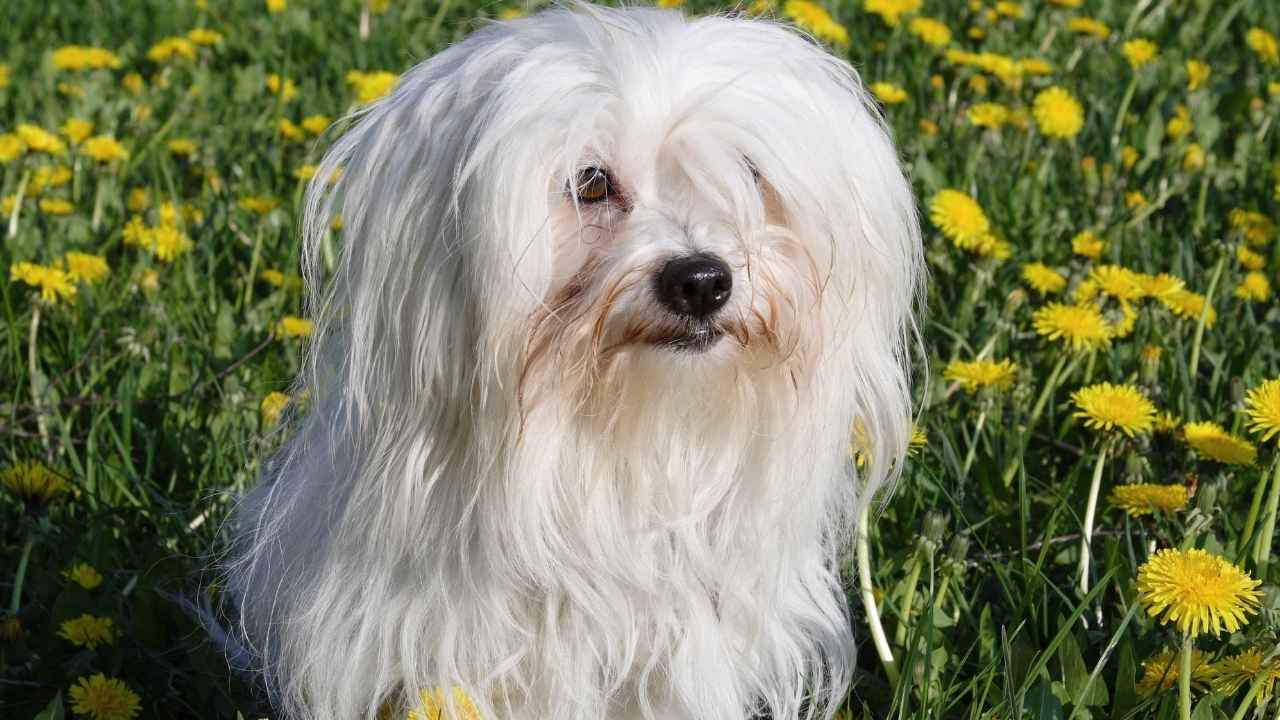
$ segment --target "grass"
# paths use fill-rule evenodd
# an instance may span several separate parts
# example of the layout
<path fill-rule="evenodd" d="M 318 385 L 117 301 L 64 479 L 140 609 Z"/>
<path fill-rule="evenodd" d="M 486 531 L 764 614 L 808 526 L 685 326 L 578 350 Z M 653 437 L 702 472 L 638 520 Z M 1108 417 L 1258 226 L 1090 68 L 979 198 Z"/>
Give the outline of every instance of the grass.
<path fill-rule="evenodd" d="M 874 508 L 863 558 L 849 557 L 850 598 L 861 640 L 856 681 L 845 711 L 850 718 L 1243 718 L 1270 695 L 1267 684 L 1280 625 L 1272 544 L 1277 513 L 1276 442 L 1251 435 L 1246 392 L 1280 375 L 1280 353 L 1272 339 L 1280 314 L 1268 286 L 1278 279 L 1280 69 L 1251 28 L 1280 33 L 1280 5 L 1262 0 L 1086 0 L 1084 6 L 936 1 L 919 10 L 950 28 L 950 48 L 1048 62 L 1047 75 L 989 57 L 977 68 L 912 34 L 910 12 L 897 25 L 851 1 L 823 3 L 850 38 L 838 46 L 869 82 L 894 83 L 906 100 L 884 106 L 923 209 L 930 278 L 919 387 L 920 427 L 928 442 L 913 453 L 897 491 Z M 75 296 L 50 302 L 21 279 L 0 284 L 0 468 L 38 461 L 66 486 L 48 503 L 0 496 L 0 670 L 0 702 L 5 718 L 54 718 L 73 711 L 72 685 L 97 673 L 121 680 L 139 697 L 141 717 L 253 717 L 270 712 L 255 689 L 234 673 L 180 600 L 217 601 L 208 562 L 221 549 L 228 502 L 251 481 L 267 443 L 263 398 L 287 389 L 304 341 L 281 332 L 281 319 L 304 314 L 297 286 L 299 168 L 318 159 L 329 137 L 280 125 L 314 116 L 341 117 L 358 99 L 348 72 L 403 71 L 508 8 L 474 2 L 390 3 L 385 13 L 364 13 L 359 2 L 293 1 L 278 15 L 257 2 L 12 3 L 0 28 L 0 136 L 26 122 L 56 133 L 72 117 L 119 141 L 127 157 L 100 164 L 80 141 L 59 155 L 28 149 L 0 164 L 2 267 L 53 266 L 70 251 L 101 256 L 111 267 L 101 279 L 73 281 Z M 1222 678 L 1223 659 L 1257 647 L 1262 668 L 1233 689 L 1199 671 L 1183 711 L 1170 667 L 1150 660 L 1189 641 L 1145 612 L 1135 587 L 1138 570 L 1157 547 L 1204 548 L 1261 579 L 1262 607 L 1239 631 L 1191 639 Z M 1131 435 L 1085 427 L 1071 394 L 1097 382 L 1133 385 L 1163 414 Z M 1035 332 L 1033 315 L 1050 302 L 1081 303 L 1102 310 L 1109 342 L 1092 350 L 1072 350 Z M 928 215 L 930 201 L 949 187 L 976 199 L 991 229 L 970 251 L 959 248 Z M 1192 495 L 1185 509 L 1131 516 L 1107 504 L 1114 487 L 1141 482 L 1185 485 Z M 1082 130 L 1064 139 L 1049 138 L 1032 102 L 1050 84 L 1064 88 L 1082 105 Z M 1092 285 L 1107 264 L 1182 279 L 1185 293 L 1120 300 L 1126 286 Z M 1210 420 L 1258 451 L 1251 463 L 1230 465 L 1187 443 L 1184 426 Z M 1011 360 L 1009 381 L 968 390 L 944 376 L 953 360 Z M 52 51 L 71 44 L 109 48 L 120 67 L 78 71 L 55 69 Z M 200 26 L 223 34 L 189 59 L 149 59 L 154 44 Z M 110 640 L 90 649 L 64 638 L 64 623 L 85 614 L 111 620 Z M 1044 296 L 1025 282 L 1021 269 L 1034 261 L 1054 267 L 1067 288 Z M 885 640 L 878 654 L 855 580 L 862 559 Z M 1001 129 L 975 127 L 969 111 L 983 101 L 1003 104 L 1011 117 Z M 1123 44 L 1139 37 L 1159 46 L 1153 63 L 1133 69 Z M 1067 28 L 1068 19 L 1082 14 L 1106 22 L 1111 35 L 1101 40 Z M 1081 535 L 1092 489 L 1099 498 L 1082 582 Z M 1104 242 L 1096 259 L 1073 252 L 1072 239 L 1087 229 Z M 95 567 L 103 581 L 89 590 L 63 573 L 79 562 Z M 1188 59 L 1206 62 L 1212 72 L 1195 91 L 1188 88 Z M 149 248 L 180 248 L 182 235 L 191 248 L 166 261 Z M 269 89 L 271 74 L 290 81 L 297 93 Z M 194 142 L 188 155 L 170 145 L 181 138 Z M 690 13 L 722 9 L 691 0 Z"/>

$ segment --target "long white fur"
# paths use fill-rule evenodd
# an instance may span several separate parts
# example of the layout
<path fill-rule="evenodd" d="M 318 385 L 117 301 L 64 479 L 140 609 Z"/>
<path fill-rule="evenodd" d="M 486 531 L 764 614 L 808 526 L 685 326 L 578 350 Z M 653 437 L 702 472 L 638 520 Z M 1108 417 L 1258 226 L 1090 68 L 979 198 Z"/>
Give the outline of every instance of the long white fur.
<path fill-rule="evenodd" d="M 899 469 L 911 428 L 907 353 L 922 264 L 915 208 L 888 134 L 852 68 L 786 26 L 767 21 L 576 5 L 490 25 L 408 72 L 391 95 L 363 111 L 328 153 L 315 177 L 343 171 L 335 187 L 314 181 L 307 195 L 304 267 L 318 329 L 295 393 L 310 405 L 239 511 L 228 586 L 275 702 L 289 717 L 344 720 L 414 707 L 420 689 L 463 687 L 486 718 L 743 720 L 766 708 L 774 718 L 830 717 L 848 688 L 854 645 L 837 563 L 860 505 Z M 666 259 L 694 250 L 717 253 L 733 268 L 734 290 L 723 315 L 736 329 L 706 353 L 675 352 L 651 341 L 669 329 L 649 280 Z M 626 202 L 588 206 L 564 191 L 585 166 L 609 167 Z M 342 256 L 324 293 L 320 246 L 336 213 L 344 219 Z M 867 429 L 872 461 L 856 478 L 848 456 L 850 426 L 857 417 Z"/>

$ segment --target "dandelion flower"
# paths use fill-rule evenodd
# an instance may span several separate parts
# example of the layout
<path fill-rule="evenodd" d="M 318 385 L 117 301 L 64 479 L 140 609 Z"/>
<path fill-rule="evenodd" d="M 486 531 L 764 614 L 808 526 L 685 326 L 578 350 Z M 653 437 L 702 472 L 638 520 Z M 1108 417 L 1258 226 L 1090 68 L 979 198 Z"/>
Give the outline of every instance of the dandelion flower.
<path fill-rule="evenodd" d="M 60 129 L 64 136 L 66 136 L 71 143 L 76 144 L 81 142 L 90 135 L 94 127 L 92 122 L 77 118 L 69 118 Z"/>
<path fill-rule="evenodd" d="M 1034 99 L 1032 113 L 1041 133 L 1049 137 L 1068 139 L 1079 133 L 1084 123 L 1083 107 L 1067 90 L 1057 86 L 1052 86 L 1038 93 Z"/>
<path fill-rule="evenodd" d="M 871 84 L 870 88 L 879 100 L 886 105 L 892 105 L 904 103 L 910 98 L 909 94 L 901 87 L 895 84 L 886 82 L 877 82 Z"/>
<path fill-rule="evenodd" d="M 398 81 L 398 77 L 395 73 L 380 71 L 367 73 L 356 70 L 347 72 L 346 79 L 347 83 L 355 89 L 357 96 L 357 102 L 362 105 L 370 103 L 390 93 Z"/>
<path fill-rule="evenodd" d="M 324 115 L 315 114 L 317 115 L 311 115 L 305 118 L 300 122 L 300 126 L 307 132 L 313 135 L 317 136 L 323 133 L 331 123 L 330 118 Z"/>
<path fill-rule="evenodd" d="M 1111 30 L 1107 24 L 1094 18 L 1081 16 L 1072 18 L 1067 21 L 1067 29 L 1073 32 L 1089 35 L 1101 40 L 1105 40 L 1110 36 Z"/>
<path fill-rule="evenodd" d="M 1136 39 L 1123 43 L 1122 48 L 1122 53 L 1132 68 L 1136 70 L 1154 61 L 1159 53 L 1159 46 L 1147 39 Z"/>
<path fill-rule="evenodd" d="M 1042 295 L 1057 293 L 1065 289 L 1068 280 L 1062 274 L 1050 267 L 1041 263 L 1031 263 L 1023 266 L 1022 271 L 1022 278 L 1030 286 Z"/>
<path fill-rule="evenodd" d="M 1184 105 L 1180 104 L 1175 109 L 1175 114 L 1166 124 L 1166 133 L 1170 139 L 1175 140 L 1181 139 L 1191 132 L 1194 128 L 1194 124 L 1191 119 L 1188 108 Z"/>
<path fill-rule="evenodd" d="M 1188 172 L 1197 172 L 1203 169 L 1206 163 L 1206 153 L 1203 147 L 1197 143 L 1191 143 L 1185 149 L 1183 153 L 1182 164 L 1183 169 Z"/>
<path fill-rule="evenodd" d="M 1129 515 L 1135 517 L 1152 514 L 1157 511 L 1169 513 L 1184 509 L 1188 501 L 1187 489 L 1181 484 L 1129 484 L 1115 487 L 1109 498 L 1110 504 L 1125 511 Z"/>
<path fill-rule="evenodd" d="M 59 499 L 68 492 L 68 485 L 65 479 L 42 463 L 37 461 L 27 461 L 11 465 L 0 472 L 0 484 L 29 507 L 45 506 Z"/>
<path fill-rule="evenodd" d="M 10 266 L 10 275 L 11 281 L 24 283 L 32 287 L 39 288 L 41 299 L 46 302 L 69 301 L 76 295 L 76 287 L 68 273 L 57 268 L 38 265 L 26 262 L 18 262 Z"/>
<path fill-rule="evenodd" d="M 980 103 L 971 107 L 967 113 L 968 120 L 975 126 L 998 130 L 1009 121 L 1009 110 L 1007 106 L 996 103 Z"/>
<path fill-rule="evenodd" d="M 76 618 L 62 622 L 58 635 L 79 647 L 93 649 L 103 644 L 109 645 L 114 642 L 115 636 L 113 621 L 109 618 L 98 617 L 88 614 L 83 614 Z"/>
<path fill-rule="evenodd" d="M 109 274 L 110 268 L 104 257 L 96 255 L 71 251 L 67 253 L 63 259 L 68 275 L 75 280 L 89 283 L 93 283 Z"/>
<path fill-rule="evenodd" d="M 187 33 L 186 38 L 193 43 L 200 46 L 212 46 L 218 44 L 224 39 L 222 33 L 205 28 L 194 28 Z"/>
<path fill-rule="evenodd" d="M 1086 427 L 1104 431 L 1118 430 L 1131 437 L 1138 433 L 1149 431 L 1154 427 L 1156 408 L 1136 387 L 1129 385 L 1115 385 L 1105 382 L 1083 388 L 1072 394 L 1072 400 L 1078 409 L 1072 416 L 1083 420 Z"/>
<path fill-rule="evenodd" d="M 66 216 L 71 215 L 74 211 L 75 207 L 70 201 L 60 198 L 43 198 L 38 201 L 38 206 L 41 212 L 47 215 L 54 216 Z"/>
<path fill-rule="evenodd" d="M 1238 230 L 1249 243 L 1255 246 L 1260 246 L 1269 243 L 1275 231 L 1275 224 L 1265 215 L 1256 211 L 1249 211 L 1239 208 L 1235 208 L 1228 213 L 1228 223 L 1233 229 Z"/>
<path fill-rule="evenodd" d="M 1006 390 L 1012 385 L 1019 367 L 1010 360 L 995 361 L 982 359 L 973 361 L 952 361 L 945 369 L 943 375 L 945 379 L 957 382 L 967 391 L 971 393 L 986 387 L 993 387 L 1000 390 Z"/>
<path fill-rule="evenodd" d="M 1121 301 L 1133 301 L 1141 299 L 1145 293 L 1140 274 L 1134 271 L 1119 265 L 1101 265 L 1092 269 L 1089 277 L 1096 285 L 1098 290 L 1104 294 Z"/>
<path fill-rule="evenodd" d="M 288 395 L 279 391 L 274 391 L 264 396 L 260 404 L 260 413 L 263 426 L 271 426 L 276 424 L 279 420 L 290 400 Z"/>
<path fill-rule="evenodd" d="M 1206 421 L 1186 424 L 1183 429 L 1184 438 L 1189 445 L 1200 454 L 1222 463 L 1230 465 L 1252 465 L 1256 458 L 1257 450 L 1251 443 L 1228 432 L 1216 423 Z"/>
<path fill-rule="evenodd" d="M 1266 258 L 1259 254 L 1253 251 L 1245 245 L 1241 245 L 1237 248 L 1236 257 L 1241 266 L 1245 269 L 1251 271 L 1255 271 L 1262 270 L 1265 266 L 1266 262 Z"/>
<path fill-rule="evenodd" d="M 288 102 L 297 96 L 298 92 L 296 85 L 291 79 L 283 78 L 277 74 L 274 73 L 266 75 L 265 84 L 269 92 L 279 96 L 284 102 Z M 350 81 L 350 74 L 347 79 Z"/>
<path fill-rule="evenodd" d="M 287 338 L 303 338 L 308 337 L 314 332 L 314 326 L 312 321 L 306 319 L 293 316 L 286 316 L 277 323 L 276 331 L 279 336 Z"/>
<path fill-rule="evenodd" d="M 1201 549 L 1182 550 L 1165 549 L 1158 551 L 1138 569 L 1137 587 L 1140 601 L 1146 606 L 1148 614 L 1163 624 L 1173 623 L 1184 636 L 1193 637 L 1210 632 L 1217 635 L 1223 630 L 1234 634 L 1247 620 L 1246 616 L 1258 612 L 1261 596 L 1257 588 L 1261 583 L 1233 564 Z"/>
<path fill-rule="evenodd" d="M 186 158 L 193 156 L 197 152 L 198 147 L 195 141 L 189 138 L 175 138 L 167 141 L 166 146 L 173 155 Z"/>
<path fill-rule="evenodd" d="M 1170 293 L 1158 298 L 1174 315 L 1187 320 L 1198 321 L 1201 314 L 1205 307 L 1206 300 L 1203 295 L 1187 290 L 1183 290 L 1178 292 Z M 1212 328 L 1216 321 L 1216 310 L 1209 306 L 1205 326 Z"/>
<path fill-rule="evenodd" d="M 1169 690 L 1177 686 L 1180 673 L 1180 655 L 1172 650 L 1165 650 L 1142 662 L 1142 676 L 1135 688 L 1141 697 L 1149 697 L 1161 691 Z M 1201 688 L 1206 686 L 1210 677 L 1210 662 L 1201 650 L 1193 650 L 1192 655 L 1190 684 L 1194 687 Z"/>
<path fill-rule="evenodd" d="M 1093 304 L 1081 305 L 1069 305 L 1058 303 L 1052 303 L 1034 312 L 1033 325 L 1037 333 L 1051 340 L 1061 340 L 1073 350 L 1091 350 L 1100 348 L 1109 344 L 1112 336 L 1111 326 Z"/>
<path fill-rule="evenodd" d="M 54 68 L 58 70 L 71 71 L 117 69 L 121 66 L 121 60 L 116 54 L 103 48 L 69 45 L 55 50 L 51 55 L 51 61 Z"/>
<path fill-rule="evenodd" d="M 278 133 L 287 140 L 298 142 L 305 140 L 306 134 L 301 127 L 287 118 L 280 118 L 277 124 Z"/>
<path fill-rule="evenodd" d="M 273 198 L 261 196 L 248 196 L 239 200 L 238 207 L 243 210 L 260 215 L 264 215 L 271 212 L 279 206 L 280 202 Z"/>
<path fill-rule="evenodd" d="M 960 191 L 952 189 L 944 189 L 936 194 L 929 202 L 930 220 L 960 249 L 971 249 L 983 242 L 991 233 L 991 224 L 981 207 L 973 198 Z"/>
<path fill-rule="evenodd" d="M 450 690 L 451 700 L 446 700 L 446 691 L 442 688 L 436 688 L 430 691 L 424 689 L 420 693 L 421 704 L 415 709 L 410 711 L 407 716 L 407 720 L 480 720 L 480 714 L 472 701 L 461 688 L 454 687 Z"/>
<path fill-rule="evenodd" d="M 1272 292 L 1270 283 L 1266 275 L 1257 271 L 1253 271 L 1246 274 L 1234 291 L 1235 297 L 1254 302 L 1265 302 L 1271 298 Z"/>
<path fill-rule="evenodd" d="M 147 58 L 155 63 L 163 63 L 178 59 L 185 60 L 196 60 L 198 53 L 195 43 L 184 37 L 168 37 L 153 45 L 147 52 Z"/>
<path fill-rule="evenodd" d="M 287 9 L 287 0 L 266 0 L 266 5 L 267 11 L 271 14 L 279 14 L 283 12 Z"/>
<path fill-rule="evenodd" d="M 1265 64 L 1280 64 L 1280 45 L 1277 41 L 1276 37 L 1269 32 L 1259 27 L 1255 27 L 1246 32 L 1246 44 L 1258 57 Z"/>
<path fill-rule="evenodd" d="M 1280 433 L 1280 379 L 1271 379 L 1252 389 L 1247 393 L 1245 401 L 1245 411 L 1249 418 L 1249 430 L 1255 434 L 1260 435 L 1263 442 L 1269 441 L 1273 437 Z"/>
<path fill-rule="evenodd" d="M 54 134 L 34 125 L 28 124 L 19 124 L 14 131 L 29 151 L 46 153 L 50 155 L 60 155 L 66 151 L 66 144 Z"/>
<path fill-rule="evenodd" d="M 81 147 L 81 153 L 101 163 L 108 163 L 114 161 L 127 159 L 129 155 L 122 145 L 111 136 L 102 135 L 87 139 Z"/>
<path fill-rule="evenodd" d="M 947 25 L 933 18 L 918 17 L 912 19 L 908 24 L 908 32 L 917 37 L 927 44 L 934 47 L 945 47 L 951 42 L 951 30 Z"/>
<path fill-rule="evenodd" d="M 72 703 L 72 709 L 76 714 L 89 717 L 93 720 L 130 720 L 140 712 L 140 698 L 123 681 L 113 678 L 107 678 L 102 672 L 89 677 L 81 677 L 70 689 L 69 693 Z"/>
<path fill-rule="evenodd" d="M 921 8 L 923 0 L 864 0 L 863 6 L 865 11 L 878 15 L 890 27 L 899 26 L 902 15 L 916 12 Z"/>
<path fill-rule="evenodd" d="M 26 145 L 18 135 L 11 133 L 0 134 L 0 164 L 6 164 L 11 162 L 21 156 L 26 150 Z"/>
<path fill-rule="evenodd" d="M 1124 194 L 1124 203 L 1126 208 L 1132 210 L 1139 209 L 1146 206 L 1148 202 L 1144 194 L 1140 191 L 1135 190 Z"/>
<path fill-rule="evenodd" d="M 1228 696 L 1234 695 L 1242 686 L 1251 686 L 1256 682 L 1260 684 L 1255 698 L 1257 705 L 1266 705 L 1274 695 L 1277 683 L 1280 679 L 1280 663 L 1274 658 L 1268 662 L 1264 662 L 1265 654 L 1260 648 L 1252 648 L 1232 656 L 1221 659 L 1209 668 L 1209 681 L 1212 691 Z"/>
<path fill-rule="evenodd" d="M 847 29 L 839 23 L 819 4 L 805 0 L 788 0 L 783 7 L 783 14 L 797 26 L 813 34 L 817 38 L 832 45 L 845 46 L 849 44 L 849 35 Z"/>
<path fill-rule="evenodd" d="M 1185 65 L 1188 81 L 1188 91 L 1194 91 L 1200 89 L 1211 74 L 1211 67 L 1207 64 L 1201 61 L 1193 59 L 1188 59 Z"/>
<path fill-rule="evenodd" d="M 75 583 L 85 590 L 91 590 L 95 589 L 101 585 L 103 581 L 103 576 L 92 566 L 86 563 L 78 563 L 63 571 L 63 577 Z"/>

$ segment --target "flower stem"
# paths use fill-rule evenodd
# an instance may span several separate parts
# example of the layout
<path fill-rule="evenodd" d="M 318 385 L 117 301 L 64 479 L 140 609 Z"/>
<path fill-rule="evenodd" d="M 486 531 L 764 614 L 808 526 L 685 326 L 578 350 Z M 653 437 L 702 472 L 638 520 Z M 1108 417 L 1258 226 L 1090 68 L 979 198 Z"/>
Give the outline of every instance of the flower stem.
<path fill-rule="evenodd" d="M 1280 471 L 1280 455 L 1276 456 L 1271 473 L 1261 473 L 1255 486 L 1250 508 L 1240 536 L 1239 547 L 1239 557 L 1242 557 L 1244 549 L 1248 546 L 1256 526 L 1256 521 L 1258 517 L 1262 499 L 1268 487 L 1268 481 L 1274 473 Z"/>
<path fill-rule="evenodd" d="M 1274 469 L 1263 522 L 1255 549 L 1256 568 L 1259 577 L 1263 582 L 1267 582 L 1267 575 L 1277 518 L 1277 508 L 1280 503 L 1280 462 L 1277 462 Z"/>
<path fill-rule="evenodd" d="M 1114 123 L 1111 141 L 1112 147 L 1118 146 L 1120 141 L 1120 135 L 1122 131 L 1125 117 L 1129 106 L 1135 93 L 1138 80 L 1136 72 L 1131 79 L 1127 87 Z"/>
<path fill-rule="evenodd" d="M 989 404 L 984 404 L 975 427 L 973 438 L 963 464 L 961 476 L 967 477 L 970 469 L 975 458 L 977 446 L 980 440 L 980 436 L 986 420 L 988 416 Z"/>
<path fill-rule="evenodd" d="M 8 615 L 16 616 L 21 604 L 21 595 L 31 552 L 35 542 L 35 532 L 33 528 L 29 534 L 22 550 L 10 598 Z"/>
<path fill-rule="evenodd" d="M 1197 324 L 1189 364 L 1189 375 L 1190 381 L 1194 387 L 1204 331 L 1209 313 L 1212 308 L 1213 298 L 1227 260 L 1227 253 L 1223 251 L 1214 269 Z"/>
<path fill-rule="evenodd" d="M 923 563 L 921 554 L 918 550 L 913 555 L 904 597 L 900 609 L 900 617 L 895 632 L 895 643 L 901 647 L 906 645 L 911 612 Z"/>
<path fill-rule="evenodd" d="M 1106 458 L 1113 444 L 1112 440 L 1107 440 L 1102 444 L 1094 470 L 1089 491 L 1083 524 L 1079 566 L 1079 587 L 1082 595 L 1087 595 L 1089 590 L 1089 577 L 1092 531 L 1103 472 Z"/>
<path fill-rule="evenodd" d="M 97 179 L 94 204 L 91 220 L 91 230 L 96 233 L 101 224 L 107 181 L 105 177 L 100 177 Z"/>
<path fill-rule="evenodd" d="M 1063 353 L 1059 358 L 1046 381 L 1045 385 L 1032 410 L 1025 429 L 1022 433 L 1018 453 L 1006 468 L 1002 477 L 1003 485 L 1008 487 L 1019 467 L 1027 446 L 1028 439 L 1032 433 L 1040 416 L 1061 379 L 1072 372 L 1079 358 L 1078 353 L 1071 358 L 1071 367 L 1064 372 L 1064 368 L 1070 355 Z"/>
<path fill-rule="evenodd" d="M 874 596 L 870 567 L 870 557 L 868 533 L 868 502 L 861 510 L 857 521 L 856 542 L 856 551 L 860 590 L 860 595 L 869 628 L 877 654 L 892 686 L 896 687 L 898 683 L 898 675 L 897 668 L 882 625 L 878 608 Z"/>
<path fill-rule="evenodd" d="M 1178 679 L 1179 685 L 1179 704 L 1180 720 L 1190 720 L 1191 715 L 1190 683 L 1192 667 L 1192 661 L 1193 639 L 1188 635 L 1184 634 L 1181 652 L 1181 665 Z"/>
<path fill-rule="evenodd" d="M 28 367 L 30 388 L 33 406 L 33 411 L 36 416 L 38 432 L 46 449 L 51 446 L 48 428 L 48 419 L 45 414 L 43 406 L 43 398 L 45 387 L 44 380 L 38 372 L 38 334 L 41 312 L 41 304 L 37 301 L 33 305 L 32 318 L 29 332 L 28 355 Z"/>
<path fill-rule="evenodd" d="M 14 203 L 8 219 L 8 238 L 16 237 L 20 212 L 30 178 L 30 171 L 28 170 L 23 173 L 14 197 Z"/>
<path fill-rule="evenodd" d="M 1261 672 L 1254 680 L 1251 684 L 1248 692 L 1232 716 L 1232 720 L 1243 720 L 1261 689 L 1264 682 L 1268 680 L 1270 674 L 1266 672 Z"/>

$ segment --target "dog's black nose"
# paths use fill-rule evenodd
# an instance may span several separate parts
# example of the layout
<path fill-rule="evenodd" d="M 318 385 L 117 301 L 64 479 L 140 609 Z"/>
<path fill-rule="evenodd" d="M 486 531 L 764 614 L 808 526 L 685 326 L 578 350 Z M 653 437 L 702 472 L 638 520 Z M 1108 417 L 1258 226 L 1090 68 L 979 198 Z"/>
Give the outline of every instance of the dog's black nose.
<path fill-rule="evenodd" d="M 727 264 L 714 255 L 698 254 L 670 260 L 656 277 L 657 296 L 663 305 L 678 315 L 702 318 L 709 316 L 725 305 L 730 296 L 732 287 L 732 274 Z"/>

